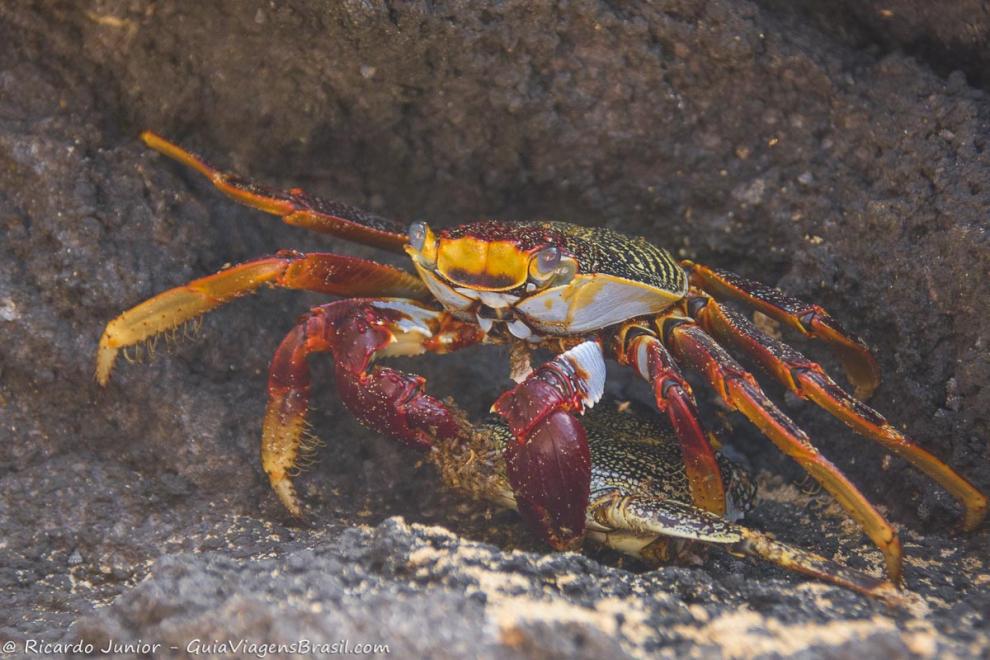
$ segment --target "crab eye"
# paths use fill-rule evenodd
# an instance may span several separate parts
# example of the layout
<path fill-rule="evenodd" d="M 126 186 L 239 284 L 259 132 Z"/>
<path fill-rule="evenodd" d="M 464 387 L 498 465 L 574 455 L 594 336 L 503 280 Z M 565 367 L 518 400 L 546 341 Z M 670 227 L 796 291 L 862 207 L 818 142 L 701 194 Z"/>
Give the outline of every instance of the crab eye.
<path fill-rule="evenodd" d="M 529 272 L 531 280 L 535 283 L 540 285 L 544 285 L 551 281 L 559 272 L 562 260 L 560 248 L 554 246 L 550 246 L 540 250 L 533 259 L 530 264 Z"/>
<path fill-rule="evenodd" d="M 559 248 L 551 246 L 541 250 L 537 255 L 536 260 L 537 271 L 542 274 L 552 274 L 560 263 L 561 255 Z"/>
<path fill-rule="evenodd" d="M 408 238 L 410 246 L 416 250 L 422 250 L 428 232 L 428 228 L 425 222 L 418 221 L 411 224 L 408 230 Z"/>

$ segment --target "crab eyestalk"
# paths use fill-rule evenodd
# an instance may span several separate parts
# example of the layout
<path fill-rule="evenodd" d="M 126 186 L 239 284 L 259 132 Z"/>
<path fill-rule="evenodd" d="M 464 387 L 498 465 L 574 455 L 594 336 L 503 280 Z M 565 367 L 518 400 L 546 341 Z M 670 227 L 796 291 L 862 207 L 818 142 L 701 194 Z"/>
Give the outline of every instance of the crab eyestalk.
<path fill-rule="evenodd" d="M 436 237 L 426 222 L 418 221 L 411 224 L 408 231 L 408 242 L 404 249 L 415 263 L 424 268 L 431 269 L 435 267 L 437 258 L 437 244 Z"/>

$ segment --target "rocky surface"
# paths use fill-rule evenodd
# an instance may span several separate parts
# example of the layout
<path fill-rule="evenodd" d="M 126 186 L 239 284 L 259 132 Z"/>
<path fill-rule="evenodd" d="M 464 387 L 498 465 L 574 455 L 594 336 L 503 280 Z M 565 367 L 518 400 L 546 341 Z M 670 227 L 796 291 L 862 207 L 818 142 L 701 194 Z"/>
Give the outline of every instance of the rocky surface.
<path fill-rule="evenodd" d="M 742 272 L 822 303 L 875 346 L 886 378 L 873 404 L 984 489 L 990 488 L 990 309 L 988 99 L 980 89 L 985 40 L 964 40 L 987 24 L 986 15 L 925 21 L 921 2 L 896 2 L 898 24 L 854 6 L 822 17 L 807 3 L 690 1 L 632 3 L 304 2 L 153 3 L 99 0 L 85 3 L 10 3 L 0 8 L 0 418 L 0 638 L 23 641 L 152 641 L 184 652 L 191 639 L 387 643 L 394 654 L 513 656 L 629 655 L 978 656 L 990 650 L 984 619 L 990 612 L 986 527 L 967 538 L 954 535 L 955 503 L 929 481 L 799 401 L 784 406 L 902 528 L 913 606 L 898 612 L 855 595 L 713 553 L 703 566 L 649 571 L 611 555 L 554 555 L 532 542 L 513 514 L 495 512 L 442 491 L 428 466 L 350 422 L 323 384 L 313 426 L 327 444 L 300 483 L 312 509 L 310 528 L 294 526 L 275 504 L 256 459 L 268 358 L 296 316 L 317 298 L 269 290 L 208 317 L 197 341 L 180 341 L 143 366 L 122 364 L 105 392 L 91 380 L 96 339 L 108 319 L 162 289 L 281 247 L 375 252 L 302 233 L 225 200 L 199 180 L 139 146 L 137 132 L 151 127 L 232 167 L 278 185 L 298 185 L 402 219 L 425 218 L 440 226 L 482 216 L 564 219 L 642 234 L 682 255 Z M 730 416 L 732 444 L 762 472 L 764 495 L 750 523 L 863 568 L 878 566 L 878 557 L 826 497 L 801 492 L 802 474 L 741 421 Z M 418 365 L 436 390 L 480 414 L 507 379 L 503 354 L 472 351 Z M 616 370 L 612 392 L 634 399 L 644 394 L 626 375 Z"/>

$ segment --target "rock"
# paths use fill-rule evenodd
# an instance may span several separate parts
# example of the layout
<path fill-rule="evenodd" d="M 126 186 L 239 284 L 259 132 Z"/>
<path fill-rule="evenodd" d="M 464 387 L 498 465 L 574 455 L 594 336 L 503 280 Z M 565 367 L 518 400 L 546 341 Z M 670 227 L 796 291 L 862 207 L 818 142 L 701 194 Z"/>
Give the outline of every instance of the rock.
<path fill-rule="evenodd" d="M 332 394 L 330 370 L 314 361 L 319 408 L 312 425 L 327 444 L 301 482 L 311 526 L 298 527 L 277 507 L 256 458 L 269 357 L 298 314 L 320 298 L 268 290 L 208 316 L 196 342 L 181 340 L 144 365 L 120 364 L 106 391 L 93 383 L 93 355 L 103 325 L 121 311 L 170 286 L 281 248 L 336 250 L 383 259 L 373 250 L 303 233 L 228 201 L 193 175 L 141 147 L 136 134 L 150 127 L 238 171 L 278 185 L 296 185 L 400 219 L 425 218 L 439 226 L 481 217 L 562 219 L 639 233 L 683 256 L 741 272 L 821 303 L 875 348 L 886 377 L 873 405 L 986 491 L 988 487 L 990 287 L 988 103 L 978 78 L 953 73 L 955 46 L 930 57 L 897 30 L 876 39 L 861 11 L 842 11 L 823 22 L 813 11 L 778 3 L 680 0 L 657 7 L 639 5 L 433 2 L 133 3 L 109 0 L 87 4 L 14 3 L 0 8 L 0 374 L 0 638 L 18 641 L 148 641 L 184 647 L 192 638 L 387 643 L 394 653 L 581 656 L 670 654 L 979 655 L 990 647 L 979 616 L 987 611 L 987 530 L 956 537 L 954 501 L 922 476 L 802 403 L 791 410 L 825 452 L 903 527 L 907 584 L 921 599 L 915 609 L 897 613 L 853 594 L 712 553 L 701 568 L 644 569 L 609 554 L 554 555 L 528 537 L 517 518 L 447 494 L 415 456 L 351 423 Z M 801 473 L 741 421 L 731 434 L 734 447 L 764 473 L 765 494 L 750 523 L 861 568 L 877 567 L 878 555 L 825 497 L 800 494 Z M 402 363 L 427 375 L 433 390 L 481 414 L 508 381 L 505 354 L 475 350 L 444 359 Z M 616 370 L 610 388 L 635 399 L 644 393 L 629 375 Z M 967 27 L 947 21 L 927 31 L 951 46 Z M 902 1 L 898 16 L 922 15 L 922 3 Z M 706 393 L 701 402 L 714 426 L 717 410 Z"/>
<path fill-rule="evenodd" d="M 989 81 L 986 74 L 990 58 L 987 38 L 990 34 L 990 9 L 978 0 L 961 0 L 948 4 L 926 3 L 913 0 L 845 0 L 833 3 L 818 3 L 813 1 L 781 2 L 777 0 L 760 0 L 762 6 L 801 22 L 815 22 L 825 30 L 854 47 L 886 52 L 904 50 L 942 75 L 948 75 L 955 71 L 962 71 L 970 83 L 985 90 Z"/>

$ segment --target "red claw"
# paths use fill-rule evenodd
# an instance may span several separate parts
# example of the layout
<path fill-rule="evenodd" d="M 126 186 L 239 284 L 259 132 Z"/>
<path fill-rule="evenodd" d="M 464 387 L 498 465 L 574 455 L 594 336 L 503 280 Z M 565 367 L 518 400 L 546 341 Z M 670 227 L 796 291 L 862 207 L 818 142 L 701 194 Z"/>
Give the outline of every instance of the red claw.
<path fill-rule="evenodd" d="M 355 418 L 367 427 L 395 438 L 411 446 L 427 449 L 432 446 L 431 438 L 450 438 L 457 434 L 458 427 L 450 411 L 441 402 L 424 393 L 425 379 L 386 367 L 368 368 L 375 353 L 390 343 L 392 334 L 387 325 L 402 319 L 395 311 L 365 305 L 344 309 L 344 313 L 335 319 L 335 329 L 331 343 L 334 352 L 337 387 L 342 400 Z"/>
<path fill-rule="evenodd" d="M 525 444 L 509 443 L 505 451 L 508 478 L 514 489 L 520 513 L 532 529 L 543 532 L 544 538 L 552 547 L 560 550 L 575 549 L 579 546 L 585 530 L 585 515 L 590 493 L 591 459 L 584 428 L 574 416 L 566 412 L 556 410 L 535 426 Z"/>
<path fill-rule="evenodd" d="M 504 418 L 520 445 L 525 443 L 537 425 L 555 409 L 581 410 L 581 398 L 570 382 L 570 376 L 554 362 L 550 362 L 532 373 L 523 383 L 500 396 L 492 409 Z"/>
<path fill-rule="evenodd" d="M 590 451 L 584 429 L 572 412 L 581 412 L 600 398 L 604 382 L 605 367 L 600 348 L 595 342 L 586 342 L 536 369 L 526 380 L 501 396 L 492 409 L 504 419 L 515 436 L 516 442 L 508 444 L 505 450 L 508 478 L 515 494 L 520 511 L 531 527 L 556 549 L 573 549 L 580 545 L 585 529 L 587 503 L 590 495 L 591 469 Z"/>
<path fill-rule="evenodd" d="M 422 449 L 430 449 L 433 438 L 450 438 L 458 433 L 458 427 L 450 411 L 439 401 L 423 392 L 425 379 L 385 367 L 379 367 L 370 372 L 356 373 L 340 367 L 336 371 L 338 391 L 342 400 L 353 415 L 364 425 L 376 431 L 397 439 L 408 445 Z"/>

